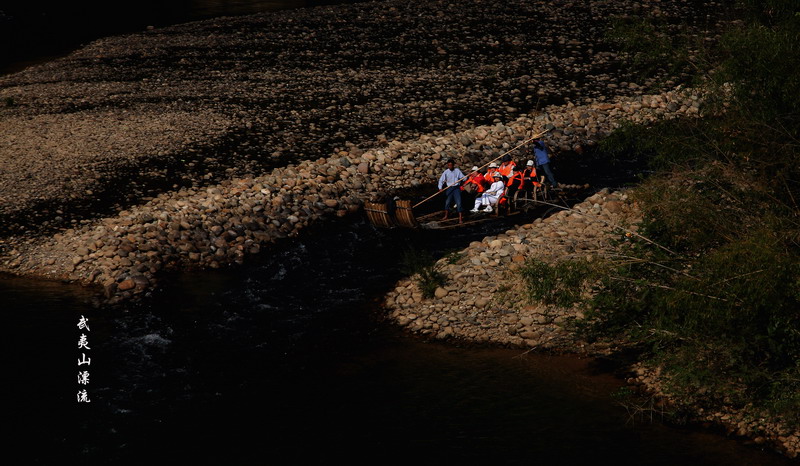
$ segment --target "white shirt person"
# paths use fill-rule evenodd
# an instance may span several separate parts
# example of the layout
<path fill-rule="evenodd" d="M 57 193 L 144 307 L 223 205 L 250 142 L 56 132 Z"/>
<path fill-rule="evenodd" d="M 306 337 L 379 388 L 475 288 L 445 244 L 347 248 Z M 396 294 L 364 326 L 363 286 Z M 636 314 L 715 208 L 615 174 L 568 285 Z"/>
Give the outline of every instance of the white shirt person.
<path fill-rule="evenodd" d="M 505 183 L 502 177 L 497 177 L 495 181 L 491 185 L 480 197 L 476 198 L 475 205 L 471 212 L 478 212 L 480 207 L 485 206 L 484 212 L 490 212 L 493 210 L 493 206 L 496 205 L 500 198 L 503 194 L 505 189 Z"/>

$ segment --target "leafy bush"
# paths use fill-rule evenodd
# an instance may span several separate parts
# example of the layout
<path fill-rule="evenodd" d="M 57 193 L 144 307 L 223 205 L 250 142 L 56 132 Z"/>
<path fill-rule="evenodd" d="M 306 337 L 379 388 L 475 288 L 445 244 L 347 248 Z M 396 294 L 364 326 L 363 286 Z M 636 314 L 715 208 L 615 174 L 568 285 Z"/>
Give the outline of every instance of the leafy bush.
<path fill-rule="evenodd" d="M 417 283 L 421 290 L 425 298 L 430 298 L 434 297 L 436 289 L 444 285 L 445 283 L 445 277 L 437 268 L 434 264 L 421 269 L 417 276 Z"/>
<path fill-rule="evenodd" d="M 799 384 L 797 363 L 800 359 L 800 284 L 800 256 L 766 227 L 700 254 L 684 255 L 671 254 L 644 242 L 631 249 L 630 256 L 608 263 L 582 327 L 586 338 L 623 337 L 639 347 L 656 362 L 664 366 L 671 377 L 673 393 L 690 401 L 697 394 L 742 406 L 749 403 L 779 411 L 784 417 L 796 423 L 800 422 L 800 400 L 796 394 Z"/>
<path fill-rule="evenodd" d="M 537 301 L 562 307 L 568 307 L 580 302 L 586 281 L 590 278 L 590 270 L 586 262 L 568 261 L 563 261 L 553 265 L 548 264 L 537 259 L 528 259 L 519 272 L 524 280 L 529 301 Z"/>
<path fill-rule="evenodd" d="M 651 174 L 636 190 L 635 196 L 645 215 L 642 233 L 663 248 L 640 240 L 623 256 L 607 263 L 582 327 L 587 338 L 624 337 L 667 370 L 671 391 L 681 399 L 769 409 L 796 426 L 800 425 L 800 240 L 800 77 L 800 21 L 795 0 L 749 0 L 739 3 L 748 16 L 722 36 L 716 48 L 694 61 L 710 92 L 708 118 L 666 121 L 647 128 L 629 124 L 623 126 L 600 147 L 613 156 L 637 157 L 650 162 Z"/>
<path fill-rule="evenodd" d="M 748 119 L 761 122 L 781 120 L 796 115 L 800 106 L 800 78 L 797 71 L 800 64 L 800 17 L 796 0 L 749 0 L 741 3 L 751 13 L 743 24 L 723 35 L 716 53 L 718 64 L 711 75 L 718 88 L 729 90 L 729 95 L 718 92 L 721 96 L 725 96 L 736 112 L 746 115 Z M 797 127 L 784 126 L 786 130 L 792 129 L 796 136 Z"/>

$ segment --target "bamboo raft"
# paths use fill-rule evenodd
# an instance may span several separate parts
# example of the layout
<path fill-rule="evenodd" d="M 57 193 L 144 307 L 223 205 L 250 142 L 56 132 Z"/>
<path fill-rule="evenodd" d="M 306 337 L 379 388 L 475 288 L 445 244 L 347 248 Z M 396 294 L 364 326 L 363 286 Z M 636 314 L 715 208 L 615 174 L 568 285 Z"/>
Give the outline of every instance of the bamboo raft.
<path fill-rule="evenodd" d="M 557 196 L 544 189 L 536 189 L 530 192 L 530 196 L 517 196 L 521 194 L 529 194 L 524 191 L 518 191 L 516 197 L 508 203 L 513 206 L 512 211 L 501 215 L 500 207 L 496 206 L 492 212 L 465 213 L 464 221 L 460 223 L 457 215 L 442 220 L 443 211 L 437 211 L 418 216 L 414 214 L 412 201 L 399 199 L 389 202 L 365 202 L 364 209 L 371 224 L 380 228 L 394 228 L 399 227 L 417 229 L 452 229 L 470 226 L 502 218 L 507 218 L 520 215 L 541 207 L 560 208 L 553 206 L 560 205 L 567 206 L 572 193 L 576 194 L 580 191 L 589 190 L 589 185 L 566 185 Z"/>
<path fill-rule="evenodd" d="M 410 200 L 395 199 L 388 202 L 365 202 L 364 208 L 369 221 L 376 227 L 385 228 L 403 227 L 408 228 L 441 229 L 457 228 L 487 221 L 499 217 L 500 211 L 499 203 L 494 208 L 494 212 L 488 212 L 468 213 L 465 221 L 459 222 L 459 217 L 437 220 L 436 218 L 442 215 L 442 211 L 427 214 L 417 217 L 414 213 L 414 209 L 431 200 L 445 191 L 441 189 L 414 205 Z M 546 187 L 537 187 L 543 186 L 544 176 L 532 190 L 518 190 L 515 194 L 513 199 L 509 199 L 507 204 L 511 211 L 505 213 L 504 217 L 516 215 L 539 205 L 548 205 L 555 209 L 554 203 L 567 205 L 563 190 L 559 191 L 559 199 L 554 199 Z M 548 129 L 534 135 L 492 160 L 484 164 L 479 171 L 504 156 L 547 133 Z M 580 185 L 562 186 L 568 188 L 588 189 L 589 185 Z M 468 177 L 464 176 L 458 182 L 462 181 Z"/>

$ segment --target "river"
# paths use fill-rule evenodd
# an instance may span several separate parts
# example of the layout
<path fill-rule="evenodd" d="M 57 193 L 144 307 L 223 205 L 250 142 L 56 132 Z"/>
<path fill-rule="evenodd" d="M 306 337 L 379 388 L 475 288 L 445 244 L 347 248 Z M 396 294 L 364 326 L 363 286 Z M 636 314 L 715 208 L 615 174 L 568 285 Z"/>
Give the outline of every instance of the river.
<path fill-rule="evenodd" d="M 273 252 L 234 270 L 188 273 L 169 277 L 151 298 L 117 307 L 98 306 L 92 293 L 78 286 L 10 278 L 0 279 L 0 295 L 9 324 L 12 401 L 9 406 L 18 446 L 33 463 L 49 464 L 75 458 L 97 464 L 190 463 L 242 464 L 259 463 L 293 464 L 326 463 L 336 460 L 417 463 L 580 464 L 611 461 L 617 464 L 782 465 L 790 461 L 708 432 L 671 427 L 654 420 L 631 419 L 612 397 L 622 383 L 590 360 L 575 357 L 526 354 L 516 349 L 456 346 L 416 340 L 381 322 L 377 300 L 402 275 L 400 261 L 407 248 L 424 248 L 438 255 L 509 227 L 502 223 L 452 234 L 379 231 L 361 222 L 339 221 L 277 246 Z M 78 385 L 76 361 L 84 354 L 91 359 L 89 385 Z M 86 389 L 90 403 L 77 403 L 76 392 Z M 89 349 L 77 349 L 79 334 L 87 335 Z M 88 318 L 89 330 L 76 328 L 81 316 Z"/>

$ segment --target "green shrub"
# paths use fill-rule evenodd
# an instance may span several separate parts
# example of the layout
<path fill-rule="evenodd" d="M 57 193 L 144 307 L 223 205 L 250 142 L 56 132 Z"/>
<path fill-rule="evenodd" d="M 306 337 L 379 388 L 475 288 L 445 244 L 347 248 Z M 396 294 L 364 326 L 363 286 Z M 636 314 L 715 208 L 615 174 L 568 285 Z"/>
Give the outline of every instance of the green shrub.
<path fill-rule="evenodd" d="M 405 275 L 413 276 L 422 293 L 425 298 L 432 298 L 437 288 L 445 284 L 445 276 L 439 270 L 433 257 L 427 251 L 423 251 L 407 248 L 403 253 L 401 260 L 401 270 Z"/>
<path fill-rule="evenodd" d="M 590 269 L 587 263 L 574 261 L 564 261 L 551 265 L 536 259 L 528 259 L 520 270 L 521 275 L 526 286 L 527 296 L 530 302 L 540 302 L 565 307 L 569 307 L 581 301 L 582 296 L 586 281 L 590 279 Z"/>
<path fill-rule="evenodd" d="M 687 402 L 724 403 L 770 410 L 795 426 L 800 426 L 800 219 L 800 49 L 800 21 L 795 0 L 747 0 L 739 3 L 748 16 L 725 32 L 715 48 L 693 61 L 708 87 L 708 118 L 662 122 L 647 128 L 626 123 L 600 146 L 613 157 L 632 157 L 647 161 L 653 173 L 633 193 L 645 216 L 641 233 L 653 242 L 635 241 L 625 256 L 607 262 L 580 328 L 587 338 L 624 338 L 667 372 L 671 392 Z M 650 32 L 649 26 L 631 22 L 628 39 Z M 667 39 L 654 29 L 652 60 Z M 640 56 L 646 66 L 647 54 Z"/>
<path fill-rule="evenodd" d="M 463 256 L 460 251 L 452 251 L 445 256 L 446 259 L 449 264 L 455 264 L 460 260 L 461 260 Z"/>
<path fill-rule="evenodd" d="M 435 265 L 431 265 L 421 269 L 417 276 L 416 280 L 425 298 L 430 298 L 434 297 L 436 289 L 444 285 L 445 283 L 445 276 L 439 271 Z"/>
<path fill-rule="evenodd" d="M 630 257 L 607 265 L 580 329 L 587 338 L 623 337 L 639 348 L 655 363 L 665 367 L 672 383 L 669 389 L 681 399 L 692 400 L 698 392 L 706 398 L 741 406 L 749 403 L 776 411 L 792 422 L 800 421 L 800 407 L 796 393 L 799 386 L 797 362 L 800 358 L 800 303 L 798 299 L 799 256 L 768 229 L 762 229 L 701 254 L 688 257 L 672 255 L 645 242 L 630 250 Z"/>

